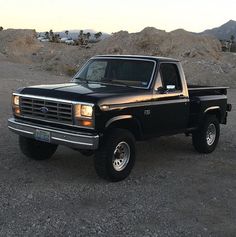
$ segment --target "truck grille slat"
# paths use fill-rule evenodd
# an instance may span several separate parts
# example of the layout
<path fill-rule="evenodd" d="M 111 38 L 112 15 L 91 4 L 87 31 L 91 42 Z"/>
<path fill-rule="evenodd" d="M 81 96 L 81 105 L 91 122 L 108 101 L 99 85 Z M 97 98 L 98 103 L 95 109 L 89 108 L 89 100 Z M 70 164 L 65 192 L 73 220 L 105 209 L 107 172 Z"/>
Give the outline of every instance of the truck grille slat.
<path fill-rule="evenodd" d="M 29 118 L 36 119 L 40 119 L 48 121 L 61 122 L 69 124 L 73 124 L 73 115 L 72 104 L 68 102 L 68 103 L 44 100 L 43 99 L 31 98 L 24 98 L 23 95 L 20 99 L 20 107 L 22 116 L 25 116 Z"/>

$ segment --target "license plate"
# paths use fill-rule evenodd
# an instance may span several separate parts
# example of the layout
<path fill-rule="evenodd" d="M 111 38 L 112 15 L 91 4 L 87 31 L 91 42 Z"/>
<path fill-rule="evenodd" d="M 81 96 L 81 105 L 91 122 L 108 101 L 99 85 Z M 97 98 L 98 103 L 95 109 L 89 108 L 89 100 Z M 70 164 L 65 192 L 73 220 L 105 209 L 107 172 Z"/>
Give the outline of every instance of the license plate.
<path fill-rule="evenodd" d="M 37 129 L 35 133 L 35 139 L 40 141 L 47 142 L 49 143 L 50 141 L 50 132 L 46 131 L 40 130 Z"/>

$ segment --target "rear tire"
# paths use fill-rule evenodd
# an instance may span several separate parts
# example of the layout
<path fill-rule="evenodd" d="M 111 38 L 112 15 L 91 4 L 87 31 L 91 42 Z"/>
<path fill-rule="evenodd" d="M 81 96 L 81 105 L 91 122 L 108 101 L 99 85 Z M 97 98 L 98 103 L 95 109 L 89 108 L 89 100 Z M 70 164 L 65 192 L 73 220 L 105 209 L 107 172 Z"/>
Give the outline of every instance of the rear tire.
<path fill-rule="evenodd" d="M 122 129 L 115 129 L 110 131 L 109 131 L 104 141 L 99 150 L 95 152 L 95 156 L 94 163 L 95 169 L 99 177 L 114 182 L 120 181 L 126 178 L 130 173 L 134 165 L 135 161 L 135 139 L 133 135 L 128 130 Z"/>
<path fill-rule="evenodd" d="M 52 144 L 39 141 L 25 137 L 21 136 L 19 136 L 19 145 L 21 150 L 24 155 L 31 159 L 36 160 L 45 160 L 50 159 L 55 152 L 57 148 L 57 145 Z"/>
<path fill-rule="evenodd" d="M 210 153 L 214 151 L 218 143 L 220 134 L 220 128 L 219 121 L 216 117 L 216 116 L 211 115 L 207 115 L 205 119 L 201 126 L 198 130 L 194 131 L 192 135 L 192 139 L 193 145 L 196 150 L 197 151 L 201 153 Z"/>

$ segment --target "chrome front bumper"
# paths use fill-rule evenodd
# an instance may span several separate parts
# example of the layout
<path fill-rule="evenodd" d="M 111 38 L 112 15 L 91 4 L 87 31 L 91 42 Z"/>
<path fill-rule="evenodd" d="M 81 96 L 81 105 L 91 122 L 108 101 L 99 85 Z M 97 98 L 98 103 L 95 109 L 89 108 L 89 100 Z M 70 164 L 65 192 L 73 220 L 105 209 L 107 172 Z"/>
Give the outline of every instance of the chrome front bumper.
<path fill-rule="evenodd" d="M 94 150 L 98 148 L 99 142 L 99 135 L 88 134 L 69 131 L 71 130 L 56 129 L 49 127 L 38 125 L 32 123 L 28 123 L 21 120 L 16 120 L 15 118 L 12 118 L 8 119 L 8 128 L 12 131 L 20 135 L 34 139 L 35 139 L 35 136 L 36 130 L 40 130 L 50 132 L 50 143 L 63 145 L 79 149 L 85 149 Z"/>

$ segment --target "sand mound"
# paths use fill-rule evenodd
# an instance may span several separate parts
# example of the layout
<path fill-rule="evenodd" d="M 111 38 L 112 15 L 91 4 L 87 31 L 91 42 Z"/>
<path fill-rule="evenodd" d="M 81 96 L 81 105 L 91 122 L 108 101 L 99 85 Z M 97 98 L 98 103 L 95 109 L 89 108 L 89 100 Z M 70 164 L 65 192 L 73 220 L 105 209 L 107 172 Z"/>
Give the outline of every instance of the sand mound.
<path fill-rule="evenodd" d="M 192 58 L 197 57 L 203 57 L 207 56 L 208 58 L 215 59 L 219 58 L 219 54 L 221 50 L 220 42 L 216 39 L 210 36 L 205 36 L 199 35 L 182 30 L 173 31 L 169 33 L 149 27 L 138 33 L 134 33 L 130 34 L 127 32 L 123 31 L 116 33 L 109 38 L 104 40 L 96 45 L 96 51 L 100 53 L 125 54 L 140 54 L 160 56 L 170 56 L 180 58 L 188 57 Z"/>
<path fill-rule="evenodd" d="M 0 53 L 3 54 L 11 60 L 18 62 L 24 63 L 28 62 L 31 63 L 31 59 L 30 56 L 39 50 L 42 46 L 43 45 L 37 41 L 36 36 L 36 32 L 33 30 L 24 30 L 6 29 L 8 30 L 1 31 L 0 34 Z"/>
<path fill-rule="evenodd" d="M 150 27 L 148 27 L 140 32 L 130 34 L 126 31 L 122 31 L 115 33 L 110 37 L 95 44 L 90 44 L 89 48 L 85 48 L 76 46 L 70 46 L 63 44 L 45 42 L 45 43 L 38 42 L 35 36 L 35 31 L 31 30 L 7 30 L 0 32 L 0 59 L 6 58 L 22 63 L 31 63 L 34 67 L 51 72 L 54 74 L 63 74 L 72 75 L 79 69 L 84 62 L 94 55 L 105 54 L 137 54 L 172 57 L 179 59 L 182 63 L 189 83 L 207 85 L 227 85 L 231 87 L 236 87 L 236 82 L 235 78 L 236 72 L 236 55 L 228 53 L 221 52 L 221 44 L 215 37 L 196 34 L 181 29 L 170 32 L 167 32 Z"/>

